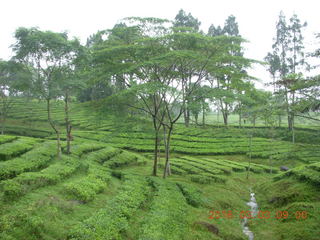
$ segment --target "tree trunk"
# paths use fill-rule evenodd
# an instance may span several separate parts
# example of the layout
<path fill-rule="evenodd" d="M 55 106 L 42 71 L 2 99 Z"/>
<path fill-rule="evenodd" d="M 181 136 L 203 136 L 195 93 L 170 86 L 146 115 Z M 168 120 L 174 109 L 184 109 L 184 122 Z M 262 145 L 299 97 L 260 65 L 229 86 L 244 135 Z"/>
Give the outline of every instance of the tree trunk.
<path fill-rule="evenodd" d="M 170 145 L 170 141 L 172 129 L 172 126 L 170 126 L 168 133 L 165 138 L 165 167 L 164 171 L 163 178 L 165 178 L 171 174 L 170 164 L 169 161 Z M 166 135 L 165 130 L 165 126 L 164 128 L 164 132 Z"/>
<path fill-rule="evenodd" d="M 281 127 L 281 115 L 279 114 L 278 118 L 279 128 Z"/>
<path fill-rule="evenodd" d="M 251 169 L 251 165 L 252 153 L 252 149 L 251 151 L 252 147 L 252 133 L 250 134 L 249 147 L 249 165 L 247 171 L 246 179 L 250 178 L 249 177 L 249 173 Z"/>
<path fill-rule="evenodd" d="M 228 117 L 227 113 L 223 111 L 222 114 L 223 115 L 224 125 L 227 126 L 228 124 Z"/>
<path fill-rule="evenodd" d="M 187 103 L 186 112 L 187 120 L 186 118 L 187 122 L 186 120 L 186 126 L 189 127 L 190 123 L 190 111 L 188 105 Z"/>
<path fill-rule="evenodd" d="M 240 109 L 239 118 L 239 126 L 241 129 L 242 125 L 242 116 L 241 111 Z"/>
<path fill-rule="evenodd" d="M 292 142 L 294 145 L 295 141 L 295 134 L 294 127 L 294 123 L 295 117 L 294 112 L 291 108 L 291 124 L 292 138 Z M 295 102 L 295 91 L 293 91 L 292 96 L 292 105 L 294 108 Z"/>
<path fill-rule="evenodd" d="M 205 104 L 203 101 L 202 108 L 202 124 L 204 127 L 205 123 Z"/>
<path fill-rule="evenodd" d="M 69 94 L 67 89 L 65 96 L 65 119 L 66 129 L 67 147 L 67 151 L 66 149 L 67 154 L 70 154 L 71 152 L 71 143 L 72 137 L 71 133 L 72 127 L 69 118 Z"/>
<path fill-rule="evenodd" d="M 4 135 L 5 125 L 6 118 L 4 112 L 1 114 L 1 135 Z"/>
<path fill-rule="evenodd" d="M 295 136 L 294 123 L 294 115 L 292 115 L 292 120 L 291 118 L 292 122 L 292 142 L 294 145 L 295 141 Z"/>
<path fill-rule="evenodd" d="M 57 155 L 58 159 L 61 159 L 62 152 L 61 149 L 60 132 L 59 131 L 54 124 L 51 118 L 51 112 L 50 103 L 50 99 L 47 99 L 47 108 L 48 120 L 50 125 L 55 132 L 57 137 Z"/>
<path fill-rule="evenodd" d="M 155 143 L 154 150 L 154 157 L 153 172 L 153 176 L 157 176 L 157 172 L 158 156 L 158 149 L 159 143 L 158 145 L 159 141 L 158 132 L 157 130 L 155 134 L 155 140 L 154 138 Z"/>
<path fill-rule="evenodd" d="M 195 114 L 195 122 L 197 126 L 198 124 L 198 114 Z"/>

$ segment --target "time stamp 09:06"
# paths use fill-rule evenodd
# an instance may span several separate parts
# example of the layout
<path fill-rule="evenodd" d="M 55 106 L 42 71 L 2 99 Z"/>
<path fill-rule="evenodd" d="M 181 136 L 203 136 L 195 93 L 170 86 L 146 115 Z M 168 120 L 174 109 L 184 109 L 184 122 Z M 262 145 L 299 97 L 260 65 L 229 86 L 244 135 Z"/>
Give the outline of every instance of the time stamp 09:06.
<path fill-rule="evenodd" d="M 277 211 L 273 212 L 267 211 L 259 211 L 255 214 L 254 215 L 252 211 L 242 211 L 235 213 L 231 210 L 225 210 L 221 211 L 217 210 L 213 210 L 209 212 L 210 214 L 209 219 L 232 219 L 235 217 L 237 217 L 241 219 L 246 219 L 244 218 L 251 219 L 269 219 L 274 218 L 279 220 L 282 219 L 286 219 L 290 217 L 294 217 L 298 220 L 302 220 L 307 219 L 308 215 L 307 211 L 298 211 L 290 213 L 290 215 L 288 211 Z"/>

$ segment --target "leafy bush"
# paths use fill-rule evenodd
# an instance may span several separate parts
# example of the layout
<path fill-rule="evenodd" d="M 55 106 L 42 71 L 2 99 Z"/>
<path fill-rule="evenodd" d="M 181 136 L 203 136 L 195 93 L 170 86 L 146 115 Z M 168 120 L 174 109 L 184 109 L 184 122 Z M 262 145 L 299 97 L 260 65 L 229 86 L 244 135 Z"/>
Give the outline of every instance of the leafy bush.
<path fill-rule="evenodd" d="M 147 160 L 143 157 L 137 154 L 125 151 L 124 151 L 117 155 L 116 155 L 109 160 L 104 163 L 104 166 L 111 167 L 109 168 L 114 168 L 131 165 L 136 164 L 142 164 L 146 163 Z"/>
<path fill-rule="evenodd" d="M 186 199 L 188 204 L 189 204 L 195 207 L 198 207 L 202 205 L 203 201 L 201 197 L 201 191 L 195 187 L 189 184 L 178 182 L 177 181 L 177 185 Z"/>
<path fill-rule="evenodd" d="M 99 150 L 105 147 L 105 144 L 94 142 L 90 142 L 86 141 L 88 142 L 83 143 L 73 146 L 72 150 L 72 154 L 78 156 L 80 156 L 84 154 L 98 150 Z"/>
<path fill-rule="evenodd" d="M 149 177 L 151 183 L 155 189 L 155 195 L 149 212 L 146 216 L 144 222 L 142 226 L 140 235 L 138 240 L 164 240 L 162 239 L 178 240 L 183 239 L 184 235 L 187 230 L 187 219 L 186 221 L 187 213 L 186 214 L 187 205 L 185 199 L 181 192 L 176 185 L 170 182 L 154 177 Z"/>
<path fill-rule="evenodd" d="M 0 180 L 12 178 L 24 172 L 33 171 L 47 166 L 52 159 L 56 152 L 56 146 L 54 142 L 46 142 L 26 153 L 17 158 L 4 162 L 0 162 Z"/>
<path fill-rule="evenodd" d="M 0 160 L 7 160 L 14 157 L 18 156 L 32 149 L 34 144 L 37 144 L 35 143 L 39 141 L 38 140 L 30 138 L 21 138 L 17 140 L 12 142 L 6 143 L 0 145 Z"/>
<path fill-rule="evenodd" d="M 87 155 L 86 157 L 87 161 L 95 161 L 100 163 L 101 164 L 110 159 L 116 155 L 121 153 L 122 151 L 123 150 L 113 148 L 108 146 L 109 147 L 106 147 L 97 151 L 92 152 Z"/>
<path fill-rule="evenodd" d="M 23 173 L 13 179 L 6 180 L 1 182 L 1 186 L 4 192 L 4 197 L 7 199 L 12 199 L 12 197 L 17 197 L 25 194 L 32 190 L 45 186 L 55 184 L 73 173 L 79 166 L 80 162 L 74 158 L 70 157 L 63 156 L 61 160 L 55 164 L 53 164 L 39 172 L 31 172 Z"/>
<path fill-rule="evenodd" d="M 13 136 L 4 135 L 0 135 L 0 144 L 2 144 L 6 143 L 11 142 L 17 139 L 17 137 Z"/>
<path fill-rule="evenodd" d="M 69 239 L 82 239 L 86 240 L 89 239 L 93 239 L 116 240 L 121 239 L 121 232 L 125 231 L 129 227 L 128 220 L 145 200 L 148 192 L 148 186 L 143 178 L 131 177 L 126 180 L 119 194 L 104 208 L 100 210 L 91 217 L 74 227 L 71 234 Z"/>
<path fill-rule="evenodd" d="M 88 202 L 93 200 L 96 196 L 96 194 L 102 192 L 111 178 L 110 175 L 110 171 L 109 171 L 101 166 L 98 166 L 93 163 L 89 163 L 88 174 L 86 177 L 79 179 L 76 180 L 67 184 L 65 184 L 65 188 L 66 192 L 70 194 L 75 197 L 76 197 L 76 199 L 84 202 Z"/>

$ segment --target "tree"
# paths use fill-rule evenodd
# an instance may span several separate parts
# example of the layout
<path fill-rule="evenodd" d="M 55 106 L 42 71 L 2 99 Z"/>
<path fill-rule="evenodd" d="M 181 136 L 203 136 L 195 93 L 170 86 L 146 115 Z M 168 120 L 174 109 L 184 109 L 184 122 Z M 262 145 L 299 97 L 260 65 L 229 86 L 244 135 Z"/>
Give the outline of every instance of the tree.
<path fill-rule="evenodd" d="M 189 13 L 188 15 L 181 9 L 178 14 L 177 14 L 173 23 L 173 31 L 176 33 L 199 33 L 199 30 L 201 23 L 198 19 L 194 17 Z M 185 39 L 177 37 L 175 44 L 175 50 L 180 50 L 184 51 L 188 50 L 192 51 L 197 47 L 195 38 L 191 38 Z M 182 87 L 183 99 L 189 94 L 188 92 L 191 87 L 192 81 L 192 77 L 194 77 L 194 70 L 190 68 L 186 69 L 182 69 L 182 66 L 180 70 L 184 72 L 189 71 L 189 74 L 185 74 L 184 79 L 185 77 L 184 83 Z M 188 127 L 190 122 L 190 104 L 192 104 L 191 99 L 186 98 L 184 102 L 184 109 L 183 114 L 184 118 L 185 126 Z"/>
<path fill-rule="evenodd" d="M 4 61 L 0 60 L 0 104 L 1 110 L 0 114 L 1 120 L 0 118 L 1 126 L 1 134 L 4 134 L 6 120 L 12 108 L 14 100 L 13 97 L 17 95 L 22 91 L 26 90 L 30 87 L 30 83 L 31 75 L 30 73 L 23 64 L 16 63 L 12 61 Z"/>
<path fill-rule="evenodd" d="M 77 50 L 79 45 L 80 45 L 78 40 L 69 40 L 67 34 L 68 33 L 57 33 L 49 31 L 41 31 L 36 28 L 18 28 L 15 33 L 16 43 L 12 46 L 15 53 L 14 59 L 23 63 L 30 67 L 30 69 L 34 70 L 35 75 L 36 89 L 34 89 L 34 94 L 41 99 L 45 99 L 47 104 L 47 108 L 48 122 L 56 134 L 57 140 L 57 156 L 61 158 L 61 152 L 60 131 L 57 125 L 52 118 L 51 113 L 51 100 L 56 99 L 62 96 L 62 82 L 66 80 L 56 77 L 64 70 L 66 66 L 70 66 L 75 58 L 77 57 Z"/>
<path fill-rule="evenodd" d="M 123 32 L 129 27 L 128 31 L 135 29 L 138 34 L 133 35 L 129 42 L 107 40 L 96 49 L 94 55 L 94 66 L 97 72 L 103 73 L 102 81 L 107 81 L 111 78 L 124 83 L 126 88 L 118 94 L 133 93 L 136 95 L 136 102 L 127 102 L 127 105 L 133 108 L 138 109 L 146 113 L 150 116 L 153 123 L 155 135 L 155 152 L 153 174 L 156 174 L 157 152 L 156 148 L 160 129 L 163 128 L 165 132 L 165 139 L 166 159 L 164 173 L 165 178 L 170 172 L 170 164 L 169 159 L 171 135 L 175 125 L 185 110 L 186 102 L 205 79 L 210 69 L 211 72 L 221 70 L 221 66 L 224 66 L 231 62 L 237 62 L 249 65 L 251 61 L 247 59 L 236 57 L 230 54 L 231 50 L 239 47 L 238 43 L 243 40 L 229 36 L 209 37 L 199 33 L 189 32 L 176 32 L 173 28 L 165 26 L 170 22 L 165 20 L 150 18 L 145 19 L 137 18 L 129 18 L 126 23 Z M 188 83 L 187 92 L 185 89 Z"/>
<path fill-rule="evenodd" d="M 274 52 L 268 54 L 265 59 L 269 64 L 269 71 L 272 75 L 275 89 L 276 84 L 278 87 L 278 92 L 283 94 L 285 98 L 285 105 L 288 118 L 288 126 L 289 130 L 294 131 L 294 112 L 293 112 L 296 99 L 296 91 L 294 86 L 295 82 L 292 77 L 302 73 L 298 71 L 307 68 L 308 70 L 308 65 L 305 60 L 302 30 L 308 24 L 304 23 L 302 25 L 296 14 L 291 17 L 288 24 L 282 11 L 280 12 L 279 19 L 276 25 L 276 36 L 275 41 L 272 47 Z M 292 140 L 294 143 L 294 134 L 292 134 Z M 274 81 L 277 76 L 277 81 Z"/>
<path fill-rule="evenodd" d="M 211 83 L 211 87 L 216 87 L 216 98 L 219 102 L 219 107 L 223 116 L 224 123 L 227 127 L 229 114 L 233 111 L 236 103 L 239 90 L 246 80 L 249 80 L 250 78 L 245 70 L 253 61 L 248 60 L 243 58 L 242 48 L 241 45 L 243 41 L 239 33 L 238 25 L 234 16 L 230 15 L 226 20 L 223 28 L 219 26 L 215 28 L 212 24 L 210 27 L 207 35 L 213 37 L 224 36 L 228 36 L 233 38 L 226 39 L 230 47 L 228 53 L 229 60 L 220 65 L 220 69 L 218 70 L 210 71 L 208 78 Z"/>
<path fill-rule="evenodd" d="M 174 31 L 183 32 L 199 32 L 201 23 L 197 18 L 193 17 L 191 13 L 187 14 L 186 14 L 184 10 L 181 9 L 175 17 L 174 24 L 173 22 Z"/>

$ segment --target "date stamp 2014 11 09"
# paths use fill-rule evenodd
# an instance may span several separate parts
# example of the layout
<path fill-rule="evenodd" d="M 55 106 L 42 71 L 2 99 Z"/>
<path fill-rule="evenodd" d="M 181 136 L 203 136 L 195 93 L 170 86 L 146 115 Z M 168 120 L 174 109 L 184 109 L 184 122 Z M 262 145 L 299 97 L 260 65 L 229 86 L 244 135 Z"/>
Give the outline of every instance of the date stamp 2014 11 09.
<path fill-rule="evenodd" d="M 274 211 L 276 212 L 264 211 L 260 210 L 254 214 L 252 211 L 241 211 L 234 214 L 232 210 L 223 210 L 221 211 L 217 210 L 213 210 L 209 212 L 210 214 L 209 219 L 232 219 L 235 217 L 237 217 L 241 219 L 246 219 L 244 218 L 251 219 L 269 219 L 274 218 L 279 220 L 282 219 L 286 219 L 293 216 L 294 217 L 298 220 L 302 220 L 307 219 L 308 215 L 307 211 L 297 211 L 289 214 L 289 212 L 287 211 Z"/>

